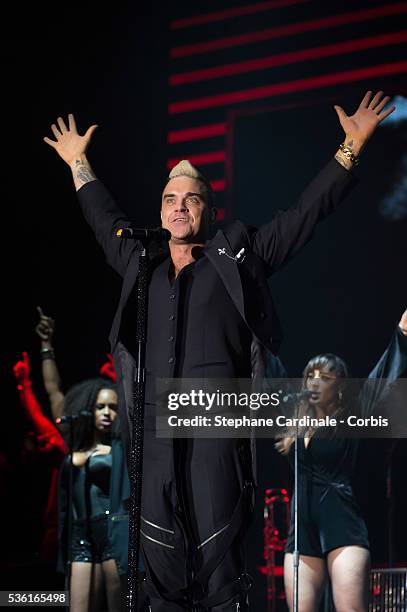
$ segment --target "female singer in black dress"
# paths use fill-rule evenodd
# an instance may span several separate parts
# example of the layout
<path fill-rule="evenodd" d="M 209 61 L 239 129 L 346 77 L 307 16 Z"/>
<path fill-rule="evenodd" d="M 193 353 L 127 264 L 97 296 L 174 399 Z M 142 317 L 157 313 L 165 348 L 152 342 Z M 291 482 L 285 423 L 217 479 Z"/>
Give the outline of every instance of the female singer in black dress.
<path fill-rule="evenodd" d="M 71 544 L 72 571 L 71 576 L 71 609 L 80 612 L 105 609 L 104 602 L 106 598 L 108 612 L 118 612 L 123 609 L 126 582 L 128 539 L 128 516 L 123 503 L 129 496 L 129 485 L 123 450 L 120 439 L 116 434 L 118 402 L 116 388 L 112 382 L 99 378 L 83 381 L 69 390 L 64 399 L 64 415 L 73 418 L 72 462 L 73 466 L 72 507 L 73 522 Z M 59 567 L 62 571 L 66 563 L 69 543 L 67 538 L 69 463 L 67 458 L 62 468 L 60 483 L 60 560 Z"/>
<path fill-rule="evenodd" d="M 298 547 L 300 555 L 299 572 L 299 612 L 316 612 L 322 595 L 327 570 L 331 578 L 333 597 L 336 612 L 365 612 L 367 608 L 368 578 L 370 559 L 367 529 L 352 491 L 352 479 L 357 461 L 358 439 L 312 436 L 315 431 L 302 432 L 298 440 L 299 481 L 298 486 Z M 304 388 L 311 392 L 309 399 L 301 403 L 301 414 L 308 414 L 318 418 L 328 415 L 345 415 L 349 409 L 346 390 L 347 366 L 338 356 L 325 354 L 311 358 L 304 371 Z M 390 384 L 407 373 L 407 309 L 403 315 L 387 349 L 369 376 L 357 399 L 358 416 L 368 417 L 374 413 L 375 408 Z M 284 564 L 284 576 L 287 602 L 291 611 L 293 603 L 293 569 L 294 527 L 292 515 Z M 277 443 L 277 448 L 292 460 L 294 453 L 294 439 L 291 431 Z"/>

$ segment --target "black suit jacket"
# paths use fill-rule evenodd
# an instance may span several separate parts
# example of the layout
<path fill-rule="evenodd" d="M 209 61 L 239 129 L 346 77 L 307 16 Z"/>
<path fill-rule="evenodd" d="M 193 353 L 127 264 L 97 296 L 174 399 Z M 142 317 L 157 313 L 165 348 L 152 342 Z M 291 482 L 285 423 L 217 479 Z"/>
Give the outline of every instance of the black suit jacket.
<path fill-rule="evenodd" d="M 233 301 L 255 336 L 267 349 L 276 352 L 281 340 L 281 334 L 267 278 L 283 265 L 307 243 L 313 234 L 316 224 L 335 210 L 354 181 L 354 177 L 335 160 L 331 160 L 323 169 L 302 194 L 296 206 L 275 215 L 271 222 L 257 229 L 236 221 L 223 231 L 219 230 L 209 244 L 205 253 L 216 269 Z M 124 279 L 119 303 L 110 334 L 110 340 L 113 352 L 119 340 L 126 343 L 126 339 L 121 333 L 123 312 L 135 285 L 138 273 L 139 243 L 119 239 L 116 235 L 117 229 L 128 225 L 130 221 L 116 205 L 111 196 L 100 181 L 94 181 L 84 185 L 78 192 L 79 201 L 86 219 L 93 230 L 106 255 L 107 261 Z M 224 249 L 226 254 L 234 255 L 245 248 L 245 261 L 239 264 L 220 252 Z"/>
<path fill-rule="evenodd" d="M 265 351 L 277 352 L 281 339 L 281 332 L 268 281 L 271 274 L 282 266 L 310 240 L 317 224 L 337 208 L 355 180 L 351 173 L 344 169 L 336 160 L 332 159 L 302 193 L 296 206 L 275 215 L 271 222 L 259 228 L 247 226 L 239 221 L 233 222 L 227 229 L 218 231 L 206 248 L 206 255 L 216 269 L 235 305 L 253 333 L 252 362 L 254 373 L 261 376 L 264 371 L 264 359 Z M 133 385 L 135 366 L 131 348 L 134 327 L 129 319 L 135 317 L 134 308 L 128 308 L 137 279 L 140 244 L 120 239 L 116 236 L 117 229 L 129 225 L 129 220 L 117 206 L 109 193 L 100 181 L 93 181 L 84 185 L 78 192 L 79 201 L 86 219 L 103 249 L 108 262 L 123 278 L 122 292 L 110 334 L 110 340 L 126 404 L 127 416 L 132 412 Z M 226 255 L 235 256 L 242 248 L 246 249 L 243 263 L 238 263 Z"/>

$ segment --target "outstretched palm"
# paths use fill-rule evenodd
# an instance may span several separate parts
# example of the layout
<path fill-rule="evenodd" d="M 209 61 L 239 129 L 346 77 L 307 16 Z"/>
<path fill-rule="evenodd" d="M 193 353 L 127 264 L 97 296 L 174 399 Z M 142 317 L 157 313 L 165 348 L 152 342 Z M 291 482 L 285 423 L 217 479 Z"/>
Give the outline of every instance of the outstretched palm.
<path fill-rule="evenodd" d="M 355 146 L 362 147 L 371 136 L 381 121 L 382 121 L 395 110 L 395 106 L 392 106 L 384 110 L 391 97 L 387 96 L 383 97 L 383 91 L 378 91 L 372 99 L 372 92 L 368 91 L 365 95 L 358 108 L 354 114 L 350 116 L 347 115 L 342 107 L 335 105 L 335 109 L 338 115 L 340 123 L 346 135 L 346 139 L 353 140 Z"/>
<path fill-rule="evenodd" d="M 57 118 L 58 128 L 56 124 L 51 124 L 51 129 L 57 141 L 44 137 L 44 141 L 49 145 L 54 148 L 63 160 L 68 164 L 70 164 L 74 158 L 79 156 L 85 153 L 90 142 L 93 133 L 96 129 L 97 125 L 91 125 L 83 136 L 79 135 L 77 129 L 74 117 L 71 113 L 68 116 L 68 128 L 61 117 Z"/>

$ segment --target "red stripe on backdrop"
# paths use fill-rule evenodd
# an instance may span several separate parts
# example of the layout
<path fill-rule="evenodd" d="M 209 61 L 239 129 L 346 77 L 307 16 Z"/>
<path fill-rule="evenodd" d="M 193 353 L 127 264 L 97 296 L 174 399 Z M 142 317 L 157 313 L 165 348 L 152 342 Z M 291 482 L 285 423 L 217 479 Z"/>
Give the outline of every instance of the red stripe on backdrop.
<path fill-rule="evenodd" d="M 216 163 L 221 163 L 225 161 L 226 157 L 225 151 L 215 151 L 211 152 L 205 153 L 183 157 L 169 159 L 167 162 L 167 168 L 171 168 L 177 164 L 182 159 L 188 159 L 192 164 L 201 165 L 206 165 Z"/>
<path fill-rule="evenodd" d="M 227 105 L 272 97 L 276 95 L 315 89 L 332 85 L 363 79 L 407 72 L 407 61 L 402 61 L 393 63 L 384 64 L 336 73 L 332 73 L 304 79 L 286 82 L 223 94 L 192 100 L 183 101 L 170 104 L 168 109 L 170 114 L 175 114 L 214 107 L 218 107 Z"/>
<path fill-rule="evenodd" d="M 233 64 L 228 64 L 200 70 L 177 74 L 170 76 L 169 82 L 171 86 L 175 86 L 200 81 L 245 73 L 293 63 L 364 50 L 381 46 L 398 44 L 407 41 L 407 30 L 398 32 L 392 32 L 377 36 L 336 43 L 321 47 L 289 52 L 267 57 L 259 58 Z"/>
<path fill-rule="evenodd" d="M 218 124 L 213 124 L 201 126 L 193 128 L 169 131 L 167 139 L 168 144 L 174 144 L 180 142 L 202 139 L 219 136 L 222 136 L 226 134 L 226 123 L 216 123 Z"/>
<path fill-rule="evenodd" d="M 226 180 L 224 179 L 221 179 L 217 180 L 210 181 L 211 183 L 212 189 L 216 192 L 220 192 L 225 190 L 226 188 Z"/>
<path fill-rule="evenodd" d="M 377 18 L 399 14 L 407 11 L 407 3 L 406 1 L 388 5 L 326 17 L 314 20 L 286 25 L 255 32 L 248 32 L 244 34 L 177 47 L 173 47 L 170 51 L 170 57 L 173 59 L 192 55 L 205 53 L 221 49 L 287 36 L 291 36 L 300 33 L 359 22 Z"/>
<path fill-rule="evenodd" d="M 247 15 L 278 8 L 283 8 L 286 6 L 291 6 L 297 4 L 302 4 L 310 0 L 270 0 L 268 1 L 256 3 L 248 6 L 233 8 L 217 12 L 174 20 L 170 24 L 170 28 L 173 30 L 210 23 Z"/>

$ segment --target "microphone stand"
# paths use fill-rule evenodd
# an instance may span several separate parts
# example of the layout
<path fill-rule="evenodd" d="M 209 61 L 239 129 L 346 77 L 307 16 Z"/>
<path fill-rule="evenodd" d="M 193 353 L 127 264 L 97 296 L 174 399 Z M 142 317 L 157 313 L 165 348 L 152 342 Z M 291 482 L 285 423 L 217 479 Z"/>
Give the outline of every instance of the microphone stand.
<path fill-rule="evenodd" d="M 293 612 L 298 612 L 299 597 L 298 588 L 299 566 L 298 534 L 298 427 L 299 401 L 296 404 L 296 423 L 294 445 L 294 540 L 293 563 Z"/>
<path fill-rule="evenodd" d="M 298 546 L 298 444 L 299 430 L 298 426 L 299 412 L 299 406 L 304 396 L 304 393 L 296 394 L 295 409 L 295 415 L 296 421 L 294 443 L 294 509 L 293 507 L 294 515 L 294 539 L 293 562 L 293 612 L 298 612 L 299 600 L 299 564 L 300 556 Z"/>
<path fill-rule="evenodd" d="M 386 491 L 387 513 L 387 541 L 388 565 L 390 569 L 393 567 L 394 561 L 394 507 L 393 484 L 392 463 L 393 455 L 399 441 L 393 439 L 387 455 L 386 476 Z"/>
<path fill-rule="evenodd" d="M 58 424 L 65 423 L 69 424 L 68 446 L 70 450 L 68 457 L 68 475 L 67 498 L 67 523 L 66 530 L 67 534 L 66 538 L 67 544 L 67 549 L 65 569 L 65 578 L 64 583 L 65 587 L 65 591 L 68 591 L 68 601 L 67 608 L 68 612 L 70 608 L 71 583 L 72 565 L 72 548 L 73 504 L 73 421 L 80 416 L 89 416 L 91 413 L 83 409 L 78 415 L 65 415 L 54 420 Z"/>
<path fill-rule="evenodd" d="M 73 504 L 73 418 L 69 418 L 69 447 L 70 451 L 68 463 L 68 476 L 67 499 L 67 554 L 65 580 L 65 591 L 68 591 L 68 603 L 67 608 L 68 612 L 70 608 L 71 588 L 72 562 L 72 548 Z"/>
<path fill-rule="evenodd" d="M 147 328 L 148 300 L 148 280 L 149 266 L 148 247 L 151 242 L 158 239 L 170 240 L 171 233 L 163 229 L 159 234 L 148 232 L 142 237 L 137 236 L 143 246 L 139 259 L 139 267 L 137 281 L 137 315 L 136 338 L 136 379 L 134 384 L 133 403 L 133 411 L 130 416 L 131 422 L 131 440 L 129 470 L 130 488 L 129 521 L 128 577 L 127 582 L 127 612 L 137 612 L 139 601 L 138 585 L 140 584 L 139 575 L 140 534 L 142 489 L 143 459 L 144 425 L 145 380 L 145 363 Z"/>
<path fill-rule="evenodd" d="M 144 429 L 145 370 L 145 359 L 148 297 L 148 259 L 147 250 L 144 244 L 139 259 L 139 266 L 137 288 L 136 365 L 136 379 L 134 384 L 133 403 L 133 412 L 131 416 L 131 439 L 129 472 L 130 486 L 129 525 L 129 534 L 127 594 L 127 611 L 132 612 L 137 612 L 138 606 L 140 535 L 142 480 Z"/>

